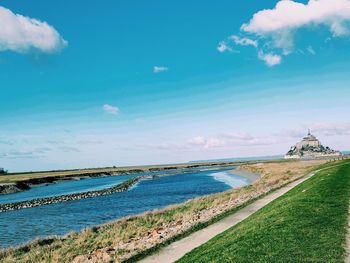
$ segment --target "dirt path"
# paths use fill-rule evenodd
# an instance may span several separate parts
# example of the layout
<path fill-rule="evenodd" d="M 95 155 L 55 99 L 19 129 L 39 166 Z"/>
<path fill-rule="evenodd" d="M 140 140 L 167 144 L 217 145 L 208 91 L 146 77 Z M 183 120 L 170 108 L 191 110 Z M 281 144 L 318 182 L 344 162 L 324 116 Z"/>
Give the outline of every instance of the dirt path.
<path fill-rule="evenodd" d="M 205 243 L 217 235 L 246 219 L 257 211 L 295 187 L 301 183 L 307 180 L 319 171 L 315 171 L 298 180 L 291 183 L 258 200 L 235 213 L 214 224 L 211 225 L 204 229 L 198 231 L 192 234 L 187 237 L 173 243 L 162 249 L 157 253 L 142 260 L 139 262 L 146 263 L 157 263 L 161 262 L 164 263 L 173 262 L 183 257 L 187 253 Z"/>

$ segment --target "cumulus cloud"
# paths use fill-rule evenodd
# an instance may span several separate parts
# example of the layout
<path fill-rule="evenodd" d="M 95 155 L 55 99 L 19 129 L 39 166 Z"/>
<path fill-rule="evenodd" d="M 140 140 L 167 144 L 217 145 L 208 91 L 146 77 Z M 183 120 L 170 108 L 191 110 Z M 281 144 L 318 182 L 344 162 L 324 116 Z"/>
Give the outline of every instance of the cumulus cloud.
<path fill-rule="evenodd" d="M 248 23 L 244 23 L 240 28 L 242 37 L 232 36 L 231 38 L 236 45 L 245 46 L 251 45 L 257 49 L 258 58 L 265 61 L 266 65 L 271 66 L 280 64 L 282 60 L 282 56 L 286 56 L 295 51 L 295 36 L 299 30 L 305 28 L 316 29 L 322 27 L 328 29 L 333 37 L 350 37 L 350 0 L 309 0 L 306 4 L 290 0 L 280 0 L 274 8 L 261 10 L 254 14 Z M 309 46 L 307 50 L 309 54 L 315 55 L 316 53 L 313 47 Z"/>
<path fill-rule="evenodd" d="M 278 55 L 271 53 L 264 53 L 264 52 L 260 50 L 258 53 L 258 58 L 263 61 L 264 61 L 266 65 L 270 67 L 280 64 L 282 61 L 282 57 L 279 55 Z"/>
<path fill-rule="evenodd" d="M 153 68 L 153 72 L 156 73 L 160 73 L 165 72 L 169 70 L 168 67 L 162 66 L 154 66 Z"/>
<path fill-rule="evenodd" d="M 350 18 L 350 2 L 347 0 L 311 0 L 306 4 L 301 3 L 290 0 L 284 0 L 277 3 L 274 9 L 268 9 L 257 12 L 250 21 L 249 23 L 242 25 L 242 30 L 246 32 L 253 33 L 263 36 L 286 31 L 292 31 L 310 25 L 327 25 L 334 36 L 340 36 L 349 34 L 349 32 L 346 24 Z"/>
<path fill-rule="evenodd" d="M 8 50 L 21 53 L 26 53 L 32 50 L 36 50 L 47 53 L 53 53 L 59 51 L 67 46 L 68 42 L 62 38 L 58 32 L 50 25 L 46 22 L 31 18 L 18 14 L 13 13 L 11 10 L 0 6 L 0 19 L 1 23 L 0 30 L 0 51 L 4 51 Z"/>
<path fill-rule="evenodd" d="M 104 104 L 106 105 L 103 105 L 103 109 L 106 113 L 114 115 L 116 115 L 120 112 L 119 108 L 108 104 Z"/>
<path fill-rule="evenodd" d="M 289 0 L 278 1 L 275 8 L 260 11 L 254 14 L 251 20 L 247 23 L 242 25 L 241 30 L 247 33 L 254 34 L 262 38 L 269 39 L 274 47 L 282 49 L 284 53 L 287 54 L 292 51 L 294 44 L 294 36 L 296 31 L 302 28 L 313 26 L 326 26 L 330 31 L 334 37 L 347 36 L 350 34 L 348 24 L 350 20 L 350 0 L 309 0 L 309 2 L 305 4 Z"/>

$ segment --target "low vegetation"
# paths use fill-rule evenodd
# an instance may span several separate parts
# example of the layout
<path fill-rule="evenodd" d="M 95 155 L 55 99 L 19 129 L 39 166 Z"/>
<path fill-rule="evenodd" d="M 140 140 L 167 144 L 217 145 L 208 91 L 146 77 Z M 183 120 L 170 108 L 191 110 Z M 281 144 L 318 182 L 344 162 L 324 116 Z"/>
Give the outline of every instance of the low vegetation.
<path fill-rule="evenodd" d="M 139 173 L 151 171 L 156 171 L 177 169 L 188 168 L 194 168 L 209 165 L 207 166 L 230 165 L 237 165 L 237 163 L 205 163 L 198 165 L 185 164 L 167 165 L 159 165 L 141 166 L 119 167 L 91 168 L 87 169 L 65 170 L 42 171 L 36 172 L 12 173 L 8 173 L 4 170 L 2 171 L 7 173 L 8 176 L 4 177 L 0 177 L 0 183 L 15 183 L 26 182 L 39 183 L 52 182 L 64 178 L 69 177 L 92 176 L 96 176 L 106 174 L 121 174 Z M 0 174 L 1 176 L 1 169 Z"/>
<path fill-rule="evenodd" d="M 0 167 L 0 177 L 2 175 L 6 175 L 7 173 L 7 171 L 3 168 Z"/>
<path fill-rule="evenodd" d="M 350 190 L 350 161 L 344 161 L 341 165 L 321 171 L 315 176 L 295 188 L 256 213 L 246 220 L 219 235 L 205 244 L 184 256 L 179 262 L 298 262 L 343 262 L 345 253 L 345 243 L 347 227 Z"/>
<path fill-rule="evenodd" d="M 133 260 L 149 253 L 164 244 L 189 233 L 231 213 L 251 201 L 304 175 L 325 162 L 326 161 L 292 161 L 288 162 L 273 162 L 259 163 L 243 166 L 244 169 L 262 173 L 261 179 L 246 187 L 192 200 L 180 205 L 173 206 L 165 209 L 115 221 L 101 226 L 88 229 L 78 233 L 72 233 L 62 238 L 54 238 L 33 242 L 19 248 L 5 250 L 0 253 L 0 261 L 6 262 L 83 262 L 89 258 L 93 262 L 101 262 Z"/>

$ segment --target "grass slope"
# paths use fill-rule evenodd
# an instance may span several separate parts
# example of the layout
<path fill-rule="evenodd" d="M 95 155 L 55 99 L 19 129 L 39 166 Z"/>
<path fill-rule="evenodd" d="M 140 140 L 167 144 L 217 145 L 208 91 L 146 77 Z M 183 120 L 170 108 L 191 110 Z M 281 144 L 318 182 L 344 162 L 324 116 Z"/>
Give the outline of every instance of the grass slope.
<path fill-rule="evenodd" d="M 205 244 L 185 255 L 179 262 L 298 262 L 343 262 L 345 253 L 344 247 L 346 235 L 350 189 L 350 164 L 347 160 L 344 165 L 322 171 L 259 211 L 251 217 L 214 238 Z"/>

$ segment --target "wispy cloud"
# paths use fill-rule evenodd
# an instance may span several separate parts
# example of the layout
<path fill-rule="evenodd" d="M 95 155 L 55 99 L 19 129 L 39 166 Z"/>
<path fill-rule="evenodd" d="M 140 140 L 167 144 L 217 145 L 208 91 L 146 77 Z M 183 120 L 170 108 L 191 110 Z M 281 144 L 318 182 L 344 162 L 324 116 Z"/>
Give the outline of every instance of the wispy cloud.
<path fill-rule="evenodd" d="M 106 113 L 114 115 L 118 115 L 118 114 L 120 111 L 118 107 L 107 104 L 105 104 L 104 106 L 103 104 L 103 109 Z"/>
<path fill-rule="evenodd" d="M 247 37 L 241 37 L 234 35 L 233 35 L 229 37 L 236 45 L 247 46 L 252 46 L 257 48 L 258 46 L 258 44 L 257 40 L 253 40 Z"/>
<path fill-rule="evenodd" d="M 158 73 L 160 73 L 165 72 L 169 70 L 168 67 L 162 66 L 154 66 L 153 68 L 153 72 L 157 74 Z"/>
<path fill-rule="evenodd" d="M 317 123 L 310 125 L 310 127 L 309 128 L 314 132 L 325 135 L 326 136 L 333 136 L 350 135 L 350 122 L 348 123 L 337 123 L 333 124 L 325 123 Z"/>
<path fill-rule="evenodd" d="M 225 41 L 221 41 L 221 43 L 220 41 L 217 47 L 217 50 L 221 53 L 225 52 L 226 51 L 232 52 L 232 48 L 228 46 L 228 45 Z"/>
<path fill-rule="evenodd" d="M 41 147 L 43 148 L 27 149 L 13 150 L 5 152 L 0 153 L 0 159 L 27 159 L 40 158 L 45 157 L 46 153 L 50 151 L 50 149 L 45 147 Z"/>
<path fill-rule="evenodd" d="M 65 146 L 61 146 L 57 148 L 62 151 L 67 153 L 72 152 L 80 152 L 80 151 L 79 149 L 75 147 Z"/>
<path fill-rule="evenodd" d="M 288 142 L 295 142 L 305 136 L 309 128 L 317 136 L 350 136 L 350 125 L 349 121 L 344 123 L 317 123 L 304 125 L 294 128 L 282 130 L 278 132 L 264 135 L 253 135 L 247 132 L 228 132 L 207 137 L 203 136 L 196 136 L 188 141 L 189 145 L 200 147 L 205 149 L 212 148 L 246 146 L 256 146 L 271 145 L 282 144 Z"/>
<path fill-rule="evenodd" d="M 204 148 L 213 148 L 233 146 L 248 146 L 265 145 L 276 144 L 281 142 L 281 140 L 277 140 L 275 136 L 254 136 L 248 133 L 244 132 L 231 132 L 217 135 L 212 137 L 208 137 L 198 136 L 190 140 L 189 139 L 189 144 L 203 147 Z"/>
<path fill-rule="evenodd" d="M 205 138 L 207 137 L 201 136 L 197 136 L 192 139 L 188 140 L 191 145 L 200 146 L 206 148 L 211 148 L 223 146 L 225 145 L 225 140 L 219 138 L 211 137 Z"/>
<path fill-rule="evenodd" d="M 31 50 L 36 50 L 47 53 L 53 53 L 59 51 L 67 46 L 68 42 L 62 38 L 58 32 L 50 25 L 46 22 L 40 21 L 36 19 L 23 16 L 19 14 L 15 14 L 10 10 L 0 6 L 0 20 L 2 25 L 0 28 L 0 51 L 10 50 L 21 53 L 25 53 Z"/>
<path fill-rule="evenodd" d="M 311 55 L 316 55 L 316 51 L 314 50 L 312 46 L 309 46 L 308 45 L 307 50 Z"/>
<path fill-rule="evenodd" d="M 295 128 L 287 129 L 281 131 L 277 133 L 275 133 L 275 136 L 281 136 L 293 138 L 300 138 L 306 135 L 307 130 L 310 129 L 312 133 L 316 135 L 333 136 L 337 136 L 350 135 L 350 122 L 345 122 L 341 123 L 316 123 L 304 124 L 300 126 Z"/>

